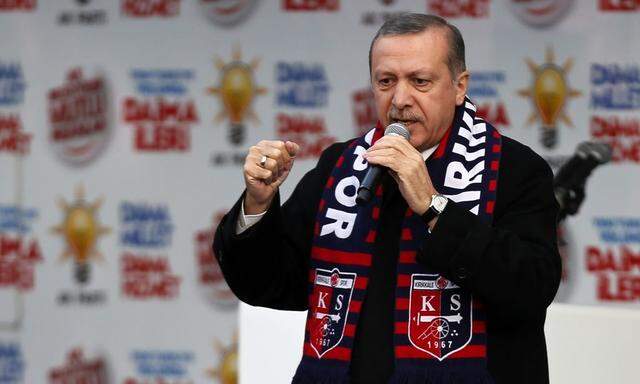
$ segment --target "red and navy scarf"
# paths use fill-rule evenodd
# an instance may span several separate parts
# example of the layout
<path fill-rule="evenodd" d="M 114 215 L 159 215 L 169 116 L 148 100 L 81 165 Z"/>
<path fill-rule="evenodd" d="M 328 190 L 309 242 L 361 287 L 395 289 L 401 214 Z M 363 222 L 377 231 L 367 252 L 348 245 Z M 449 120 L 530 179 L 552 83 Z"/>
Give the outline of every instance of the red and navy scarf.
<path fill-rule="evenodd" d="M 375 253 L 382 192 L 379 187 L 370 204 L 363 206 L 356 205 L 356 192 L 370 165 L 361 156 L 383 133 L 379 127 L 352 142 L 338 159 L 325 187 L 316 218 L 309 275 L 309 297 L 303 357 L 293 380 L 293 384 L 348 383 L 352 349 L 361 308 L 366 294 L 370 267 Z M 408 208 L 402 225 L 397 268 L 394 347 L 395 351 L 395 371 L 390 383 L 440 384 L 461 383 L 493 383 L 486 369 L 486 315 L 481 303 L 465 290 L 440 274 L 416 262 L 416 254 L 429 234 L 423 219 Z M 491 223 L 496 194 L 501 145 L 501 137 L 495 128 L 476 116 L 476 107 L 466 98 L 464 105 L 457 107 L 453 124 L 427 163 L 428 171 L 436 189 L 457 204 L 477 215 L 487 223 Z"/>

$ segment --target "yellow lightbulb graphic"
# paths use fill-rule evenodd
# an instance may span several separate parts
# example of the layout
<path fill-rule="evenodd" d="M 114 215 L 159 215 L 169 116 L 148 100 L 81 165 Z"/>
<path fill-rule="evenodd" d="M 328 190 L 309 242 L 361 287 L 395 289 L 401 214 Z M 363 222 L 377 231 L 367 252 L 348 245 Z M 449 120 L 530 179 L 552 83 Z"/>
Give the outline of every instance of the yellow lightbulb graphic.
<path fill-rule="evenodd" d="M 234 335 L 232 344 L 230 346 L 225 348 L 219 341 L 215 340 L 215 349 L 222 355 L 217 368 L 211 369 L 207 372 L 208 376 L 215 378 L 222 384 L 238 384 L 238 363 L 237 336 Z"/>
<path fill-rule="evenodd" d="M 542 122 L 545 126 L 556 126 L 556 120 L 564 105 L 567 95 L 567 87 L 564 80 L 563 74 L 554 66 L 549 66 L 541 69 L 535 81 L 534 88 L 534 99 L 540 115 Z"/>
<path fill-rule="evenodd" d="M 68 213 L 63 225 L 63 231 L 66 242 L 71 248 L 76 260 L 80 262 L 87 262 L 89 251 L 93 249 L 96 239 L 96 225 L 90 212 L 83 207 L 73 207 Z"/>
<path fill-rule="evenodd" d="M 259 60 L 255 59 L 249 64 L 243 62 L 242 59 L 240 49 L 236 48 L 233 53 L 233 57 L 231 62 L 227 64 L 220 59 L 216 59 L 216 66 L 220 73 L 220 81 L 218 85 L 213 87 L 208 88 L 208 93 L 219 97 L 224 108 L 216 115 L 216 124 L 228 117 L 231 124 L 230 129 L 229 138 L 232 143 L 238 145 L 244 141 L 244 120 L 248 117 L 257 122 L 257 117 L 251 107 L 256 96 L 261 95 L 266 93 L 266 89 L 256 85 L 253 74 L 259 64 Z"/>
<path fill-rule="evenodd" d="M 53 232 L 64 237 L 67 247 L 62 255 L 62 260 L 73 258 L 75 262 L 75 277 L 78 282 L 84 284 L 88 282 L 89 278 L 89 261 L 93 259 L 99 259 L 102 257 L 96 249 L 96 244 L 98 237 L 110 232 L 109 228 L 103 226 L 97 221 L 96 212 L 102 203 L 102 198 L 91 204 L 86 204 L 84 197 L 84 191 L 82 187 L 76 188 L 76 201 L 71 205 L 60 199 L 58 203 L 65 213 L 65 217 L 62 223 L 52 228 Z"/>
<path fill-rule="evenodd" d="M 573 65 L 572 59 L 567 59 L 563 65 L 559 66 L 555 64 L 554 54 L 551 48 L 548 48 L 545 55 L 545 63 L 541 65 L 537 65 L 530 59 L 525 60 L 534 77 L 531 88 L 520 90 L 519 95 L 526 97 L 531 98 L 536 109 L 529 117 L 527 124 L 530 124 L 537 120 L 542 121 L 542 144 L 548 148 L 553 148 L 557 143 L 557 120 L 559 119 L 572 128 L 573 124 L 568 116 L 564 112 L 566 101 L 570 98 L 580 96 L 581 92 L 570 88 L 565 77 Z"/>
<path fill-rule="evenodd" d="M 232 63 L 232 66 L 225 71 L 221 83 L 221 94 L 225 107 L 229 114 L 229 118 L 232 123 L 238 124 L 242 122 L 245 114 L 251 103 L 254 97 L 253 90 L 253 81 L 250 69 L 241 63 Z"/>

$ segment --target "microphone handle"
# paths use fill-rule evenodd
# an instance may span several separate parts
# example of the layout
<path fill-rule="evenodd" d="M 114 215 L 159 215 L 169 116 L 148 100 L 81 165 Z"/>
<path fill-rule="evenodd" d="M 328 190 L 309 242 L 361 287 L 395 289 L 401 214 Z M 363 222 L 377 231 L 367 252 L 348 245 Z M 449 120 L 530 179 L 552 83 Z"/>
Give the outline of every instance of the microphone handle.
<path fill-rule="evenodd" d="M 386 168 L 379 166 L 373 166 L 367 173 L 363 181 L 358 189 L 357 194 L 356 200 L 357 204 L 365 204 L 369 202 L 372 198 L 375 192 L 374 188 L 375 189 L 379 183 L 379 180 Z"/>

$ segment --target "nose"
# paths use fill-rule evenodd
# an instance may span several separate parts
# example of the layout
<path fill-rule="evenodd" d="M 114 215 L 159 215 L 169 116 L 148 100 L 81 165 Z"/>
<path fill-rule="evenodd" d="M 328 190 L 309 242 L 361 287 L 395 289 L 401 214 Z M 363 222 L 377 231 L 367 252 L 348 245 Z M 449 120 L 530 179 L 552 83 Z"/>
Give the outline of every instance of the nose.
<path fill-rule="evenodd" d="M 406 82 L 400 81 L 394 89 L 394 95 L 393 93 L 392 103 L 394 107 L 400 110 L 412 106 L 413 98 L 412 98 L 410 86 Z"/>

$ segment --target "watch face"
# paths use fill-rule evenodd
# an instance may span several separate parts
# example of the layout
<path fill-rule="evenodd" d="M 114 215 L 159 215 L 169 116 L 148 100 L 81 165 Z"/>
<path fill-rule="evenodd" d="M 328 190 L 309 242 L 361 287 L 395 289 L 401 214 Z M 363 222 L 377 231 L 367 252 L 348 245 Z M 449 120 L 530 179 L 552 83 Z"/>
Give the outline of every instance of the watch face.
<path fill-rule="evenodd" d="M 438 212 L 442 212 L 446 206 L 448 199 L 445 197 L 441 195 L 438 195 L 434 196 L 432 201 L 432 205 Z"/>

